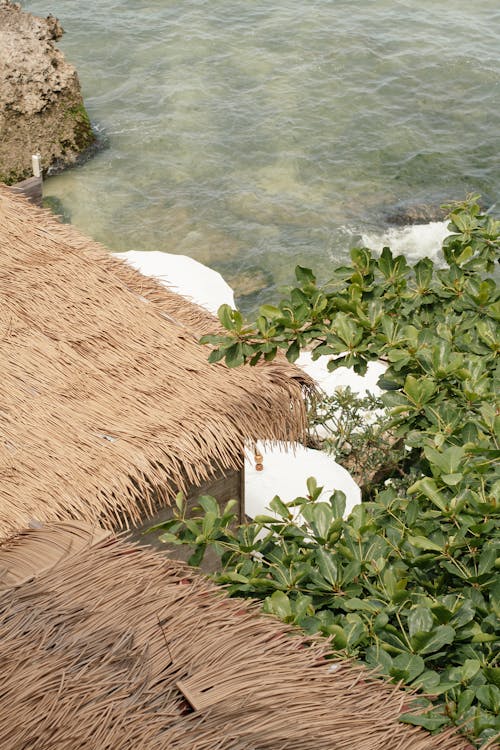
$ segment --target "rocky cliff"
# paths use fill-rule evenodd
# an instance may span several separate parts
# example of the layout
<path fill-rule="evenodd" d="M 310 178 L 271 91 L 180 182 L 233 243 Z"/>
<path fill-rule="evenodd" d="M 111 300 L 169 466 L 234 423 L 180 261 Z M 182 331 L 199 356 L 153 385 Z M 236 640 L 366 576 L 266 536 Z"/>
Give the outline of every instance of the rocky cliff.
<path fill-rule="evenodd" d="M 43 169 L 58 168 L 74 163 L 80 153 L 88 148 L 95 140 L 83 103 L 77 74 L 73 66 L 67 62 L 54 43 L 61 37 L 63 30 L 57 19 L 51 16 L 44 19 L 22 11 L 19 5 L 6 0 L 0 0 L 0 181 L 10 184 L 31 176 L 31 155 L 40 151 Z"/>

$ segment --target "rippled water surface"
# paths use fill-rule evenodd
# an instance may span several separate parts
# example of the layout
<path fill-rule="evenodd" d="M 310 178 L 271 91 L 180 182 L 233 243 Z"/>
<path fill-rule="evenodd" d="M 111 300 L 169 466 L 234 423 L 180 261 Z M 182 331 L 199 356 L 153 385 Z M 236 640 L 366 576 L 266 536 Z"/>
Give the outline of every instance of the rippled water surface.
<path fill-rule="evenodd" d="M 382 233 L 400 208 L 439 204 L 445 200 L 462 198 L 469 190 L 482 193 L 487 204 L 498 200 L 500 180 L 500 7 L 496 0 L 434 2 L 430 0 L 307 0 L 250 0 L 85 0 L 34 0 L 22 6 L 43 16 L 50 12 L 59 17 L 66 31 L 60 45 L 79 71 L 88 112 L 108 146 L 86 164 L 46 181 L 46 194 L 60 198 L 73 223 L 114 250 L 153 249 L 189 254 L 223 272 L 247 309 L 272 296 L 276 286 L 289 282 L 296 262 L 327 270 L 330 260 L 342 258 L 359 237 Z"/>

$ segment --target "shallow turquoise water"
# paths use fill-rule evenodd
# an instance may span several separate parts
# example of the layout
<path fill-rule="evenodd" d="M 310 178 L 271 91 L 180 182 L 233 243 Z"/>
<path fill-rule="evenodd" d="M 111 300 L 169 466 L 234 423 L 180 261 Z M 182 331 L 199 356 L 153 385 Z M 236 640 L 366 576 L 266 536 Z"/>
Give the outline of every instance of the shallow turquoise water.
<path fill-rule="evenodd" d="M 326 271 L 332 259 L 342 258 L 361 233 L 382 231 L 394 207 L 462 198 L 469 190 L 482 193 L 487 204 L 497 201 L 500 182 L 500 10 L 496 0 L 432 2 L 428 0 L 359 0 L 355 3 L 338 0 L 279 0 L 271 4 L 262 0 L 127 0 L 117 1 L 32 0 L 22 6 L 43 16 L 50 12 L 59 17 L 66 31 L 60 45 L 78 69 L 90 117 L 108 146 L 84 166 L 46 180 L 46 194 L 59 197 L 76 225 L 113 249 L 157 249 L 188 254 L 222 271 L 239 293 L 264 286 L 262 293 L 241 300 L 247 308 L 275 293 L 275 287 L 288 282 L 297 261 Z"/>

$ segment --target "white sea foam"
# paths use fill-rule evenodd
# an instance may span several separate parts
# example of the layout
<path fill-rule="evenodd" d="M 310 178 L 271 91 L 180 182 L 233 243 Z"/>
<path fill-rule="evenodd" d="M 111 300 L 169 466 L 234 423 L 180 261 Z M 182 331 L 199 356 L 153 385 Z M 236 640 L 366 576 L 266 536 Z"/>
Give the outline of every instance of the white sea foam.
<path fill-rule="evenodd" d="M 435 261 L 439 262 L 442 242 L 449 233 L 447 221 L 424 224 L 390 228 L 382 233 L 366 233 L 362 235 L 362 241 L 365 246 L 375 251 L 381 251 L 385 246 L 389 246 L 394 254 L 404 254 L 410 261 L 415 262 L 424 257 L 428 257 Z"/>

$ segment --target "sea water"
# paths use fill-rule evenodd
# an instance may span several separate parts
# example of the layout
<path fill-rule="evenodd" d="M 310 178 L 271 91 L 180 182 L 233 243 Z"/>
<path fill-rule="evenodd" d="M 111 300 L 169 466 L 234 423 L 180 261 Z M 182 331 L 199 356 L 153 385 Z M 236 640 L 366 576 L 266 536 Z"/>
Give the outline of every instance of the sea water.
<path fill-rule="evenodd" d="M 500 6 L 497 1 L 425 0 L 171 0 L 29 0 L 22 7 L 39 15 L 56 14 L 67 32 L 59 44 L 78 71 L 88 112 L 104 147 L 87 163 L 46 180 L 44 194 L 58 199 L 71 222 L 113 250 L 158 250 L 187 254 L 223 273 L 247 310 L 276 297 L 277 288 L 291 281 L 296 263 L 316 268 L 324 278 L 333 263 L 345 259 L 351 246 L 364 242 L 376 246 L 388 241 L 412 258 L 437 254 L 445 225 L 436 221 L 423 228 L 394 226 L 419 215 L 423 221 L 440 218 L 434 209 L 443 203 L 478 191 L 489 206 L 499 198 L 500 175 Z"/>

